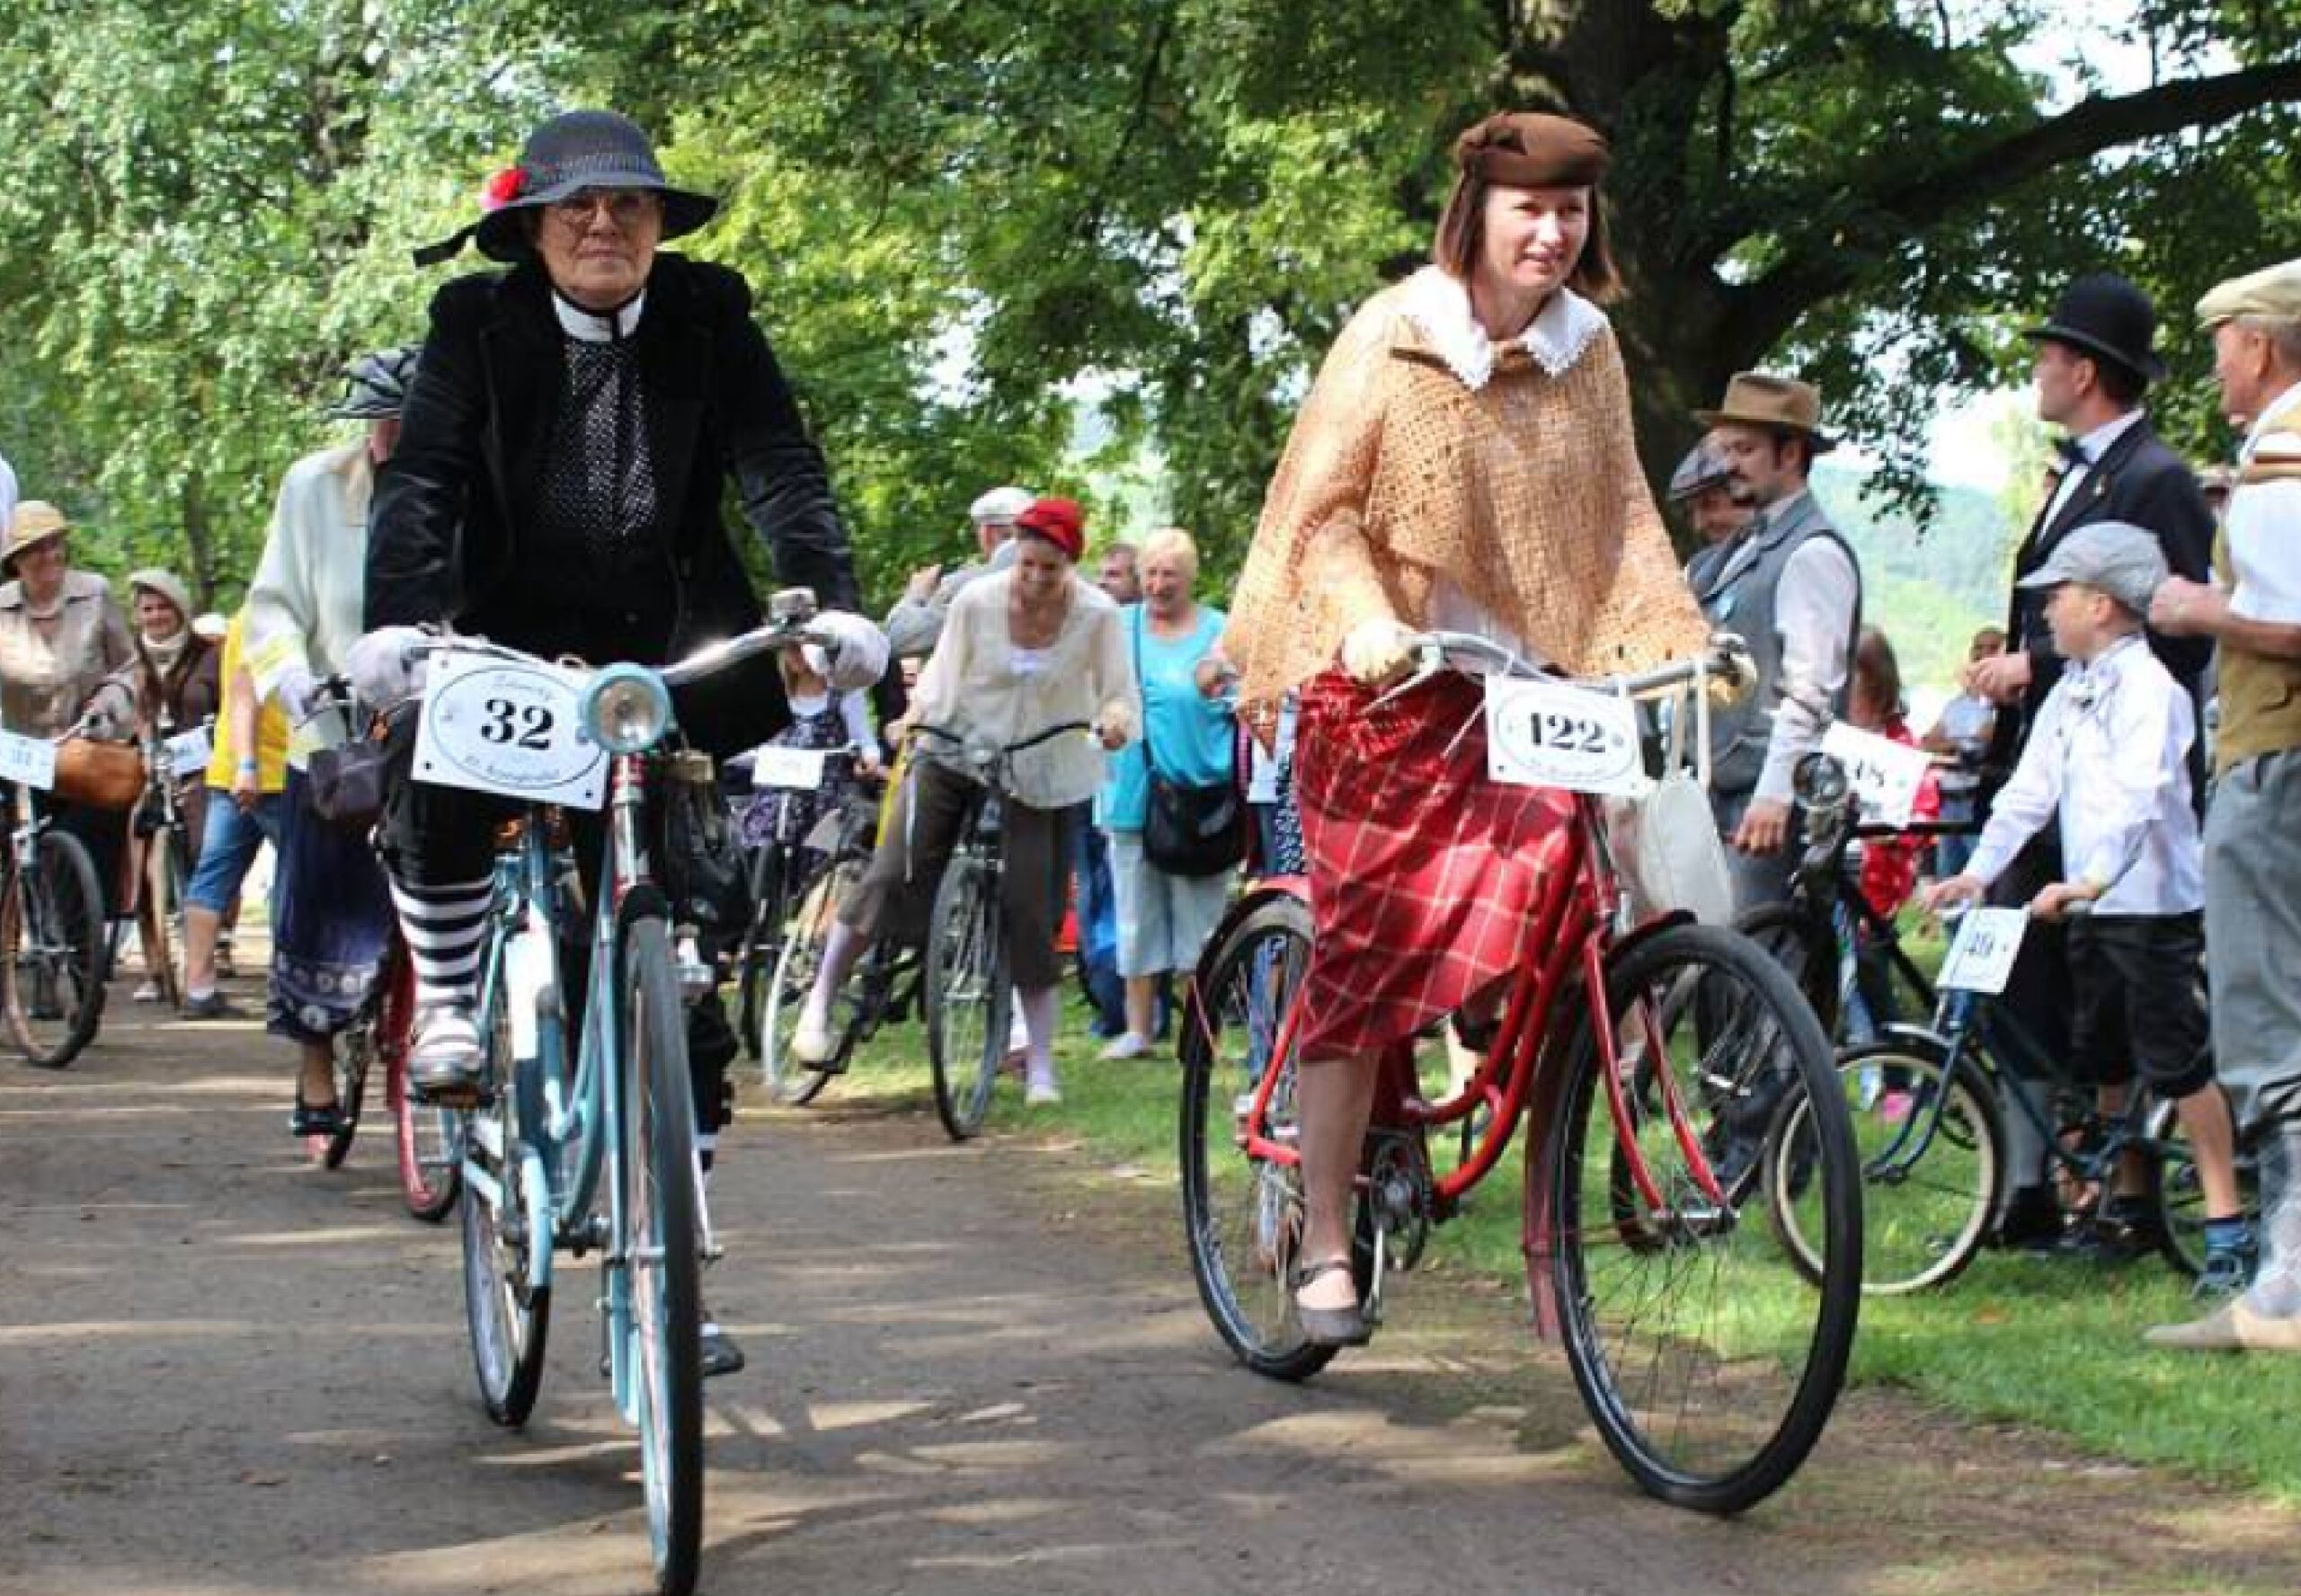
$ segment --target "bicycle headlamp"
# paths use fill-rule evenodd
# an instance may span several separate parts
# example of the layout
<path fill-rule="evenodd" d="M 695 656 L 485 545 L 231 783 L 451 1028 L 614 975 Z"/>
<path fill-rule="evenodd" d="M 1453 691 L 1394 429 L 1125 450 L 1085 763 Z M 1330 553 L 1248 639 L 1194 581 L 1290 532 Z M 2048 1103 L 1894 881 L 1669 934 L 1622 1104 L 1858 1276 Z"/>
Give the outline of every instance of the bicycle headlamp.
<path fill-rule="evenodd" d="M 669 690 L 656 672 L 631 663 L 618 663 L 600 670 L 586 687 L 581 704 L 582 723 L 593 740 L 613 756 L 640 753 L 660 742 L 674 724 Z"/>
<path fill-rule="evenodd" d="M 1799 758 L 1793 772 L 1793 792 L 1799 804 L 1808 809 L 1835 808 L 1844 804 L 1849 794 L 1849 783 L 1843 765 L 1835 756 L 1811 751 Z"/>

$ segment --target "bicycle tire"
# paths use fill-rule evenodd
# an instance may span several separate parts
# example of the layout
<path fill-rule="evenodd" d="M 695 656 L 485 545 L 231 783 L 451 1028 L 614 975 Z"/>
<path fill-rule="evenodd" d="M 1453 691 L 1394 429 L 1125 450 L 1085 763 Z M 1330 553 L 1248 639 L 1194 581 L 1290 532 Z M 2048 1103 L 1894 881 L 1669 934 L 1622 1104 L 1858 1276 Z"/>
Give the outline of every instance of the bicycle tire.
<path fill-rule="evenodd" d="M 1702 1195 L 1684 1163 L 1676 1129 L 1652 1088 L 1630 1094 L 1639 1148 L 1666 1205 L 1624 1224 L 1621 1149 L 1601 1080 L 1606 1072 L 1588 1009 L 1580 1016 L 1548 1148 L 1528 1152 L 1549 1182 L 1546 1234 L 1529 1213 L 1529 1257 L 1548 1247 L 1549 1282 L 1571 1372 L 1602 1441 L 1643 1492 L 1674 1504 L 1717 1515 L 1744 1512 L 1787 1482 L 1820 1437 L 1842 1386 L 1860 1312 L 1861 1235 L 1859 1169 L 1826 1034 L 1788 973 L 1753 941 L 1722 927 L 1677 924 L 1637 941 L 1609 962 L 1605 986 L 1624 1058 L 1667 1067 L 1686 1112 L 1706 1114 L 1702 1143 L 1732 1142 L 1737 1122 L 1724 1106 L 1774 1080 L 1783 1083 L 1770 1123 L 1800 1090 L 1809 1101 L 1810 1179 L 1822 1186 L 1827 1266 L 1818 1291 L 1800 1284 L 1766 1229 L 1745 1223 L 1743 1210 L 1756 1195 L 1762 1146 L 1746 1149 L 1737 1175 L 1730 1144 L 1708 1152 L 1727 1188 L 1723 1205 Z M 1596 1300 L 1620 1272 L 1636 1273 L 1625 1308 L 1614 1311 Z M 1698 1402 L 1681 1391 L 1674 1414 L 1668 1402 L 1705 1367 L 1722 1373 Z M 1630 1370 L 1633 1340 L 1646 1334 L 1655 1343 L 1643 1373 Z M 1764 1409 L 1753 1424 L 1729 1411 L 1755 1396 Z M 1643 1022 L 1649 1014 L 1662 1042 L 1657 1062 Z M 1682 1312 L 1669 1293 L 1693 1287 Z M 1672 1038 L 1676 1025 L 1691 1019 L 1694 1034 Z"/>
<path fill-rule="evenodd" d="M 318 1157 L 324 1169 L 339 1169 L 348 1157 L 357 1135 L 368 1079 L 374 1056 L 372 1020 L 352 1027 L 332 1040 L 333 1068 L 338 1107 L 338 1129 L 327 1137 L 312 1139 L 318 1144 Z"/>
<path fill-rule="evenodd" d="M 1826 1034 L 1835 1040 L 1843 1016 L 1835 928 L 1817 928 L 1806 913 L 1790 902 L 1773 902 L 1756 907 L 1736 917 L 1735 928 L 1777 960 L 1806 997 Z"/>
<path fill-rule="evenodd" d="M 623 953 L 626 1060 L 634 1111 L 626 1120 L 631 1142 L 625 1166 L 631 1173 L 626 1246 L 644 1485 L 658 1588 L 663 1596 L 686 1596 L 694 1589 L 701 1545 L 704 1471 L 701 1352 L 699 1172 L 686 1042 L 685 1015 L 665 925 L 653 917 L 635 919 L 625 931 Z"/>
<path fill-rule="evenodd" d="M 1932 1094 L 1941 1091 L 1945 1065 L 1940 1046 L 1914 1040 L 1893 1040 L 1844 1051 L 1836 1067 L 1852 1123 L 1862 1180 L 1862 1290 L 1870 1296 L 1900 1295 L 1948 1285 L 1982 1252 L 2003 1194 L 2007 1155 L 1995 1092 L 1977 1067 L 1961 1058 L 1948 1082 L 1949 1100 L 1938 1124 L 1931 1122 Z M 1803 1128 L 1793 1119 L 1775 1143 L 1766 1178 L 1771 1217 L 1791 1265 L 1810 1283 L 1820 1282 L 1823 1261 L 1793 1175 L 1792 1160 Z M 1894 1105 L 1897 1089 L 1879 1090 L 1870 1072 L 1902 1071 L 1902 1113 Z M 1898 1139 L 1921 1133 L 1926 1136 L 1911 1158 Z"/>
<path fill-rule="evenodd" d="M 12 1041 L 30 1064 L 58 1069 L 68 1066 L 96 1035 L 105 1000 L 103 966 L 107 952 L 104 900 L 93 861 L 79 838 L 51 827 L 37 838 L 31 879 L 11 867 L 0 893 L 0 1004 Z"/>
<path fill-rule="evenodd" d="M 528 1171 L 533 1162 L 522 1139 L 509 1025 L 499 983 L 482 1032 L 484 1089 L 478 1104 L 462 1118 L 460 1150 L 493 1177 L 494 1193 L 477 1183 L 463 1194 L 461 1228 L 466 1316 L 483 1405 L 493 1422 L 509 1428 L 524 1424 L 539 1393 L 548 1338 L 551 1297 L 549 1285 L 536 1286 L 529 1273 L 528 1251 L 543 1226 L 542 1244 L 549 1246 L 549 1193 L 532 1193 Z"/>
<path fill-rule="evenodd" d="M 2148 1157 L 2145 1198 L 2156 1218 L 2159 1251 L 2172 1268 L 2192 1281 L 2202 1271 L 2206 1255 L 2204 1228 L 2206 1209 L 2192 1153 Z M 2151 1104 L 2145 1120 L 2146 1134 L 2154 1141 L 2187 1148 L 2189 1139 L 2175 1102 L 2159 1099 Z M 2243 1212 L 2259 1219 L 2258 1163 L 2241 1148 L 2234 1160 Z"/>
<path fill-rule="evenodd" d="M 766 1063 L 765 1006 L 774 971 L 780 958 L 784 921 L 782 844 L 772 840 L 754 850 L 748 885 L 751 913 L 737 956 L 737 1030 L 746 1051 L 755 1061 Z"/>
<path fill-rule="evenodd" d="M 837 1070 L 800 1065 L 789 1053 L 799 1016 L 817 977 L 839 904 L 861 879 L 866 862 L 844 858 L 809 886 L 784 938 L 768 987 L 756 1051 L 761 1061 L 763 1080 L 771 1101 L 784 1106 L 803 1106 L 815 1100 Z M 857 1026 L 843 1023 L 838 1025 L 839 1052 L 832 1063 L 842 1065 L 853 1044 Z"/>
<path fill-rule="evenodd" d="M 1218 1335 L 1241 1363 L 1265 1377 L 1296 1383 L 1327 1367 L 1337 1349 L 1309 1343 L 1301 1331 L 1287 1281 L 1302 1219 L 1299 1166 L 1249 1159 L 1236 1142 L 1237 1103 L 1252 1096 L 1273 1068 L 1284 1071 L 1272 1094 L 1274 1113 L 1284 1129 L 1293 1063 L 1271 1057 L 1307 960 L 1312 935 L 1309 904 L 1293 895 L 1272 895 L 1248 908 L 1213 944 L 1199 965 L 1184 1017 L 1179 1130 L 1183 1220 L 1200 1300 Z"/>
<path fill-rule="evenodd" d="M 455 1204 L 461 1189 L 459 1112 L 417 1100 L 406 1088 L 406 1059 L 412 1035 L 414 984 L 412 962 L 395 932 L 381 974 L 375 1023 L 375 1051 L 384 1064 L 386 1098 L 394 1121 L 395 1155 L 403 1202 L 412 1219 L 426 1223 L 440 1224 Z"/>
<path fill-rule="evenodd" d="M 188 880 L 183 832 L 172 825 L 155 833 L 148 841 L 144 862 L 138 917 L 138 943 L 147 975 L 156 988 L 160 1001 L 172 1010 L 180 1006 L 185 991 L 184 894 Z"/>
<path fill-rule="evenodd" d="M 964 849 L 953 855 L 937 891 L 929 927 L 926 961 L 926 1015 L 937 1113 L 952 1140 L 966 1140 L 979 1132 L 986 1118 L 1008 1039 L 1010 989 L 996 865 Z"/>

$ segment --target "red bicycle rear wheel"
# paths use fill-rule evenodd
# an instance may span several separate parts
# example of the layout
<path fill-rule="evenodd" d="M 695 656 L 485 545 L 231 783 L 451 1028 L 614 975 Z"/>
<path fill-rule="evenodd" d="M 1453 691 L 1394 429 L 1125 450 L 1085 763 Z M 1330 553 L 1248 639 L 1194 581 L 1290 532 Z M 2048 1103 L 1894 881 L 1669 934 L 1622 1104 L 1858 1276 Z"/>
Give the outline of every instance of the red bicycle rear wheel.
<path fill-rule="evenodd" d="M 375 1048 L 384 1063 L 386 1099 L 394 1117 L 400 1182 L 405 1205 L 412 1217 L 427 1223 L 440 1223 L 453 1208 L 460 1190 L 458 1114 L 454 1111 L 415 1101 L 406 1090 L 406 1057 L 411 1040 L 413 1002 L 413 974 L 404 950 L 395 935 L 381 979 L 382 985 L 375 1026 Z"/>

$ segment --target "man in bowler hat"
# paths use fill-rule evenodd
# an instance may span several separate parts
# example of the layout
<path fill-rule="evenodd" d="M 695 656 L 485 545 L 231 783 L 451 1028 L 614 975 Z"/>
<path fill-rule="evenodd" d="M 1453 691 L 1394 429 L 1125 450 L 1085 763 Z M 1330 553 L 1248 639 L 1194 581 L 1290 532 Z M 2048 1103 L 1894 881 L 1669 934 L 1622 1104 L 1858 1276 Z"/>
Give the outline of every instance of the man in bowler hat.
<path fill-rule="evenodd" d="M 1996 776 L 1985 789 L 1984 806 L 2019 758 L 2038 713 L 2064 669 L 2047 626 L 2043 590 L 2018 584 L 2043 567 L 2057 547 L 2077 528 L 2109 520 L 2139 526 L 2157 538 L 2172 573 L 2200 581 L 2208 572 L 2214 521 L 2195 474 L 2154 432 L 2142 403 L 2148 387 L 2165 375 L 2154 346 L 2155 315 L 2147 295 L 2122 277 L 2100 272 L 2074 279 L 2044 324 L 2029 329 L 2039 415 L 2066 434 L 2057 446 L 2057 477 L 2017 553 L 2005 651 L 1968 668 L 1967 689 L 2000 705 L 1986 765 Z M 2033 926 L 2004 998 L 2020 1019 L 2057 1059 L 2066 1055 L 2072 1000 L 2063 930 L 2057 924 Z M 2014 1185 L 2000 1233 L 2006 1244 L 2037 1246 L 2058 1239 L 2059 1209 L 2043 1185 L 2042 1155 L 2025 1114 L 2009 1113 Z M 2032 840 L 1996 884 L 1992 901 L 2018 906 L 2063 874 L 2057 838 L 2050 827 Z M 2149 644 L 2201 712 L 2200 682 L 2211 652 L 2206 640 L 2168 638 L 2152 631 Z M 2145 1245 L 2148 1237 L 2113 1227 L 2089 1239 L 2112 1250 Z M 2203 791 L 2200 750 L 2192 749 L 2192 790 Z M 2017 1083 L 2016 1089 L 2042 1090 L 2034 1083 Z"/>

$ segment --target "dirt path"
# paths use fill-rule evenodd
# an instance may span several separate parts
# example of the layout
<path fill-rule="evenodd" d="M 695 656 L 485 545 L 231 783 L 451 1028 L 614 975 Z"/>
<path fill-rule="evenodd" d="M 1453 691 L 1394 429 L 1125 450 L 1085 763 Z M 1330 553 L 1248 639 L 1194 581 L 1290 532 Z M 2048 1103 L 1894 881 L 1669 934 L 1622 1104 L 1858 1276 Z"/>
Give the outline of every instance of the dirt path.
<path fill-rule="evenodd" d="M 1710 1523 L 1635 1498 L 1583 1427 L 1561 1363 L 1527 1349 L 1509 1300 L 1423 1289 L 1383 1341 L 1299 1390 L 1260 1381 L 1230 1365 L 1201 1321 L 1164 1194 L 1130 1190 L 1060 1148 L 947 1148 L 928 1117 L 749 1120 L 713 1193 L 730 1255 L 709 1292 L 752 1354 L 748 1372 L 714 1384 L 706 1589 L 716 1592 L 1372 1592 L 1433 1588 L 1462 1593 L 2295 1591 L 2301 1583 L 2295 1517 L 2165 1476 L 2087 1463 L 2027 1437 L 1958 1426 L 1885 1395 L 1852 1401 L 1803 1480 L 1743 1522 Z M 647 1588 L 633 1451 L 593 1375 L 588 1270 L 567 1270 L 537 1422 L 523 1435 L 490 1427 L 473 1398 L 460 1313 L 456 1235 L 404 1219 L 378 1134 L 335 1176 L 304 1167 L 283 1130 L 287 1060 L 253 1027 L 158 1025 L 120 992 L 99 1050 L 60 1076 L 0 1063 L 0 1590 L 59 1595 L 640 1592 Z"/>

